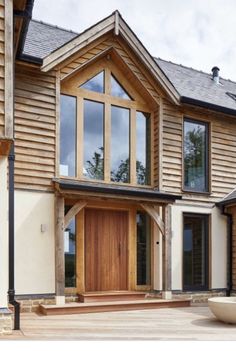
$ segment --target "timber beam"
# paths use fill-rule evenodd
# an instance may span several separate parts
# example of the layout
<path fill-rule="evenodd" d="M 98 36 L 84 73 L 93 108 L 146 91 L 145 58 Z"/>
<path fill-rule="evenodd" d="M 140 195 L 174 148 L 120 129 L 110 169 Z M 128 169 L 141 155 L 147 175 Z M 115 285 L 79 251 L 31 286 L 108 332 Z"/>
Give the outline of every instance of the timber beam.
<path fill-rule="evenodd" d="M 64 228 L 66 228 L 69 224 L 72 218 L 78 214 L 87 204 L 87 202 L 85 201 L 77 201 L 70 209 L 67 213 L 64 218 Z"/>

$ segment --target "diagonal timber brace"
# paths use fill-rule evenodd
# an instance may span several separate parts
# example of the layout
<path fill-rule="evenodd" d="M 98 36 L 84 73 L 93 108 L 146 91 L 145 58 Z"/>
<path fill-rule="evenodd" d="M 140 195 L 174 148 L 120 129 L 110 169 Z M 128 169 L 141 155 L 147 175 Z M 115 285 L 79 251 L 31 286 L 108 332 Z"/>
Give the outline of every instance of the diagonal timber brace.
<path fill-rule="evenodd" d="M 147 212 L 157 225 L 159 229 L 163 236 L 165 235 L 165 225 L 158 212 L 154 206 L 149 204 L 145 204 L 141 203 L 141 207 Z"/>
<path fill-rule="evenodd" d="M 77 203 L 73 205 L 73 206 L 67 213 L 64 218 L 64 228 L 66 228 L 69 224 L 70 220 L 82 210 L 87 204 L 87 202 L 85 201 L 78 201 Z"/>

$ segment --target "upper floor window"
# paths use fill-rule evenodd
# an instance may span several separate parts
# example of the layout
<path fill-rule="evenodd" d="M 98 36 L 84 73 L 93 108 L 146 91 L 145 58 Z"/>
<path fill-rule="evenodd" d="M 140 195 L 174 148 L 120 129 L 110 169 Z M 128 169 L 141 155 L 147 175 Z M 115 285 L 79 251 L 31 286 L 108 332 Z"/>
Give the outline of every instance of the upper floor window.
<path fill-rule="evenodd" d="M 100 180 L 110 182 L 149 185 L 151 181 L 151 112 L 141 108 L 146 104 L 137 102 L 136 97 L 127 89 L 126 84 L 121 83 L 111 70 L 104 69 L 81 82 L 73 82 L 62 87 L 61 103 L 60 160 L 60 175 L 76 177 L 80 179 Z"/>
<path fill-rule="evenodd" d="M 184 189 L 190 191 L 205 192 L 209 191 L 209 183 L 208 176 L 209 174 L 208 167 L 209 169 L 208 152 L 209 147 L 208 142 L 208 124 L 206 123 L 188 119 L 186 118 L 184 121 Z"/>

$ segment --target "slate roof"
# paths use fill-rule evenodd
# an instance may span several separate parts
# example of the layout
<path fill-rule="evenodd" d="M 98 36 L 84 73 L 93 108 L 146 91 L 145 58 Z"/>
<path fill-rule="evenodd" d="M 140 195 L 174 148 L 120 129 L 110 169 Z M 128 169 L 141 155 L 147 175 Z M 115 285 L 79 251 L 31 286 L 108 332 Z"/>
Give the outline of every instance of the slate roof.
<path fill-rule="evenodd" d="M 221 201 L 216 204 L 219 206 L 225 206 L 236 203 L 236 189 L 234 189 L 234 190 L 225 196 Z"/>
<path fill-rule="evenodd" d="M 71 40 L 79 34 L 71 31 L 39 21 L 31 20 L 29 24 L 28 31 L 26 36 L 25 43 L 23 51 L 23 55 L 27 55 L 42 59 L 48 55 L 52 52 Z"/>
<path fill-rule="evenodd" d="M 236 82 L 220 78 L 220 84 L 216 84 L 212 79 L 212 75 L 190 68 L 177 64 L 163 60 L 159 58 L 154 58 L 156 62 L 161 69 L 178 92 L 181 97 L 182 102 L 187 102 L 185 98 L 194 100 L 196 105 L 204 104 L 203 106 L 230 113 L 236 115 L 236 100 L 228 95 L 228 93 L 236 95 Z M 24 47 L 22 54 L 32 56 L 39 59 L 42 59 L 80 34 L 65 29 L 35 20 L 31 20 L 29 25 Z"/>

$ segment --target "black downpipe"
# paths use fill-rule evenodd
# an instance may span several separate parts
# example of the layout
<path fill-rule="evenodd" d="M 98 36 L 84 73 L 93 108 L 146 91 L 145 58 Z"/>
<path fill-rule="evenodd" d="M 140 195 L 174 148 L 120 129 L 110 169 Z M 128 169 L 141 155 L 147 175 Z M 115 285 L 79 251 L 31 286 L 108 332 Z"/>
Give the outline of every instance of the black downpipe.
<path fill-rule="evenodd" d="M 14 144 L 12 144 L 10 152 L 8 157 L 9 173 L 9 288 L 8 292 L 9 302 L 14 308 L 14 330 L 20 330 L 20 304 L 15 299 L 15 273 L 14 275 L 15 269 L 15 259 L 14 261 L 15 253 L 15 248 L 14 235 L 15 231 L 14 224 L 14 163 L 15 157 L 14 148 Z"/>
<path fill-rule="evenodd" d="M 233 219 L 232 214 L 228 213 L 224 211 L 224 206 L 222 206 L 221 209 L 221 213 L 227 217 L 227 258 L 228 256 L 227 265 L 227 285 L 226 296 L 231 296 L 232 286 L 233 288 L 233 282 L 232 278 L 233 274 L 232 269 L 232 259 L 233 251 L 232 253 L 233 235 Z"/>

